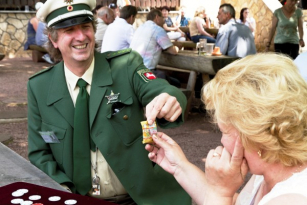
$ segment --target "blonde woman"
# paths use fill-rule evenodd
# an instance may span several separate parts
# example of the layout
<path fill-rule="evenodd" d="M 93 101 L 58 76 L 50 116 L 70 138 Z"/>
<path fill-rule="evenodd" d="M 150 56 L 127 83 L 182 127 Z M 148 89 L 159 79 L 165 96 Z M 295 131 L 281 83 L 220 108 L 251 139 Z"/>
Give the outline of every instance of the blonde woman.
<path fill-rule="evenodd" d="M 219 205 L 223 204 L 250 205 L 286 205 L 290 204 L 301 205 L 307 205 L 307 84 L 299 73 L 297 68 L 291 59 L 283 55 L 263 53 L 248 56 L 229 65 L 218 71 L 214 79 L 207 83 L 203 89 L 203 98 L 206 108 L 219 128 L 222 134 L 221 141 L 223 145 L 211 150 L 206 157 L 205 173 L 187 160 L 178 144 L 169 137 L 162 133 L 153 138 L 156 146 L 146 145 L 151 160 L 173 175 L 182 187 L 190 194 L 197 204 L 210 204 Z M 243 183 L 248 171 L 254 175 L 239 194 L 235 193 Z"/>
<path fill-rule="evenodd" d="M 207 32 L 206 32 L 204 28 L 208 28 L 210 23 L 208 18 L 207 17 L 205 22 L 204 18 L 206 17 L 205 8 L 203 7 L 199 7 L 195 12 L 194 18 L 193 19 L 190 23 L 189 30 L 191 38 L 191 40 L 195 43 L 199 42 L 199 39 L 207 39 L 207 42 L 210 43 L 215 43 L 215 39 L 212 35 Z"/>

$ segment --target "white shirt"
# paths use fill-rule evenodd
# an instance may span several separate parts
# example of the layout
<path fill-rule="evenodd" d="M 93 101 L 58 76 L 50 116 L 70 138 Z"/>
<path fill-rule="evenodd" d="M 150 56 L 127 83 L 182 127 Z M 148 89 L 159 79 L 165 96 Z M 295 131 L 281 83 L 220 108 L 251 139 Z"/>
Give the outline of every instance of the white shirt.
<path fill-rule="evenodd" d="M 292 194 L 298 194 L 305 197 L 307 202 L 307 191 L 306 193 L 307 185 L 307 169 L 305 169 L 301 172 L 295 173 L 294 172 L 292 176 L 285 180 L 277 183 L 276 184 L 271 190 L 271 191 L 264 196 L 263 197 L 259 202 L 258 205 L 265 205 L 271 200 L 275 198 L 283 195 Z M 249 205 L 254 204 L 254 200 L 260 187 L 264 180 L 264 177 L 261 175 L 253 175 L 251 179 L 246 186 L 249 186 L 247 190 L 245 186 L 244 188 L 239 195 L 236 201 L 236 205 Z"/>
<path fill-rule="evenodd" d="M 106 30 L 108 26 L 102 19 L 98 18 L 97 19 L 97 29 L 95 35 L 96 44 L 99 46 L 95 49 L 99 52 L 101 51 L 101 49 L 103 38 L 105 34 Z"/>
<path fill-rule="evenodd" d="M 100 179 L 100 195 L 96 196 L 97 195 L 92 195 L 91 190 L 88 194 L 93 197 L 98 198 L 102 198 L 110 197 L 118 195 L 126 194 L 127 193 L 115 174 L 99 150 L 98 151 L 96 159 L 96 152 L 91 151 L 91 160 L 92 164 L 95 164 L 97 160 L 97 169 L 98 167 L 97 174 Z M 77 76 L 68 69 L 64 62 L 64 71 L 67 84 L 69 92 L 75 106 L 77 95 L 78 97 L 79 89 L 77 83 L 80 77 Z M 81 78 L 87 82 L 88 84 L 86 89 L 90 96 L 91 85 L 94 68 L 94 58 L 90 66 L 86 71 Z M 91 171 L 92 177 L 95 176 L 94 170 L 92 168 Z"/>
<path fill-rule="evenodd" d="M 115 51 L 123 49 L 129 48 L 134 32 L 133 26 L 129 24 L 128 24 L 126 20 L 121 18 L 116 18 L 114 22 L 108 25 L 107 29 L 104 36 L 102 45 L 101 52 L 111 51 Z"/>

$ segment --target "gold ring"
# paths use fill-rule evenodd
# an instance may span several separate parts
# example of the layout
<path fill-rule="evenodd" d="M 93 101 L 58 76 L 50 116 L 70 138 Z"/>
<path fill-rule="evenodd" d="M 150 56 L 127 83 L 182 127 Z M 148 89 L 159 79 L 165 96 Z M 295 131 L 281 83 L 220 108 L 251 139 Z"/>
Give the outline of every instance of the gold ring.
<path fill-rule="evenodd" d="M 221 155 L 220 154 L 216 152 L 214 152 L 213 155 L 213 157 L 217 157 Z"/>

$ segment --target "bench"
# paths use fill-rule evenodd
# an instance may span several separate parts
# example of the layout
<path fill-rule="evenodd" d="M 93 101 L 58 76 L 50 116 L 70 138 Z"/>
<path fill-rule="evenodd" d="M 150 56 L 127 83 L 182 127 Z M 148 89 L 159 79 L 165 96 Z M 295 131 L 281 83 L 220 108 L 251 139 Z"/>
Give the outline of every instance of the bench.
<path fill-rule="evenodd" d="M 47 50 L 44 48 L 40 46 L 34 45 L 30 45 L 29 48 L 29 50 L 32 50 L 32 58 L 33 62 L 45 62 L 45 60 L 41 57 L 47 53 Z"/>

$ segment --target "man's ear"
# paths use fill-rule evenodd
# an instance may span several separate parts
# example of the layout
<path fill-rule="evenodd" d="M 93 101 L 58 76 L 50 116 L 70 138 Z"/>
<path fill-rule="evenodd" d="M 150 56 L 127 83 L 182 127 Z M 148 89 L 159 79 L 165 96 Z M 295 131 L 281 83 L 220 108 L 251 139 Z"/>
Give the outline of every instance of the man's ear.
<path fill-rule="evenodd" d="M 53 41 L 49 33 L 48 36 L 49 39 L 52 43 L 55 48 L 58 48 L 57 43 Z"/>

